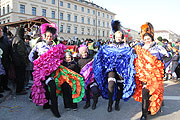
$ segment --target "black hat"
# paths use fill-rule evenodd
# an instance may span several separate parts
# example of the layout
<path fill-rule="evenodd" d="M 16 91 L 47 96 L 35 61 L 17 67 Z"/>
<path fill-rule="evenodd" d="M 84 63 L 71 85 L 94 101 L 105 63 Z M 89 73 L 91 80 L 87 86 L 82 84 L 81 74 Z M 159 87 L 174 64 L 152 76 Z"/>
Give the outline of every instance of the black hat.
<path fill-rule="evenodd" d="M 116 21 L 112 20 L 111 24 L 113 33 L 115 33 L 117 31 L 121 31 L 122 33 L 121 26 L 121 25 L 119 20 L 114 20 Z"/>

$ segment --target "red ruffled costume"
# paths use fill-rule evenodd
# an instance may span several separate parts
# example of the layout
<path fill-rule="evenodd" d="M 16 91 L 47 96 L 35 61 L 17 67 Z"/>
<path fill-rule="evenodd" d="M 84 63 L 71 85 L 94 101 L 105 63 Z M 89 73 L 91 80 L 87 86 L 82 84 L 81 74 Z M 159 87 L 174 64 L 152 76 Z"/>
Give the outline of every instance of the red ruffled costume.
<path fill-rule="evenodd" d="M 136 73 L 135 77 L 136 85 L 135 93 L 133 96 L 133 98 L 137 101 L 142 102 L 142 86 L 143 88 L 142 82 L 146 83 L 146 89 L 148 89 L 151 97 L 149 99 L 150 103 L 149 105 L 149 109 L 147 109 L 151 112 L 151 116 L 152 115 L 156 114 L 159 110 L 161 106 L 163 98 L 164 87 L 163 86 L 163 78 L 164 70 L 163 72 L 164 66 L 164 64 L 154 56 L 147 50 L 142 48 L 141 46 L 135 46 L 135 50 L 137 55 L 137 57 L 134 62 L 135 66 Z"/>

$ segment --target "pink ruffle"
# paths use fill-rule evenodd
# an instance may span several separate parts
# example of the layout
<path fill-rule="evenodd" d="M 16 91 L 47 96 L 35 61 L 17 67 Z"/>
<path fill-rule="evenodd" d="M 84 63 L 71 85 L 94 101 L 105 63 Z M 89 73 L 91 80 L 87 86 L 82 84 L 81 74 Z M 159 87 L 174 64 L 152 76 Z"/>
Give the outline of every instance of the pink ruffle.
<path fill-rule="evenodd" d="M 45 89 L 44 89 L 42 81 L 46 80 L 45 79 L 45 76 L 48 76 L 60 66 L 63 61 L 65 53 L 64 50 L 66 50 L 66 46 L 62 44 L 58 44 L 50 49 L 45 53 L 41 55 L 38 59 L 34 60 L 33 65 L 34 63 L 33 81 L 33 85 L 31 89 L 32 93 L 32 98 L 33 102 L 37 104 L 38 105 L 43 105 L 49 101 L 45 98 Z"/>

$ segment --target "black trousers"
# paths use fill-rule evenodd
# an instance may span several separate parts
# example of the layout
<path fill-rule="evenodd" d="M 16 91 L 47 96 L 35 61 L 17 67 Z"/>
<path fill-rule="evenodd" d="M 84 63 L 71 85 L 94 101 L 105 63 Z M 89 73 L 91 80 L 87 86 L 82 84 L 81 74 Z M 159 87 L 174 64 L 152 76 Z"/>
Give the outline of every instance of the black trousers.
<path fill-rule="evenodd" d="M 64 108 L 73 108 L 73 109 L 77 108 L 77 103 L 73 103 L 72 94 L 72 90 L 70 85 L 66 82 L 64 82 L 61 87 L 62 87 L 63 97 L 64 104 Z"/>
<path fill-rule="evenodd" d="M 15 66 L 16 80 L 15 78 L 16 86 L 16 93 L 21 92 L 24 88 L 25 74 L 25 66 Z"/>

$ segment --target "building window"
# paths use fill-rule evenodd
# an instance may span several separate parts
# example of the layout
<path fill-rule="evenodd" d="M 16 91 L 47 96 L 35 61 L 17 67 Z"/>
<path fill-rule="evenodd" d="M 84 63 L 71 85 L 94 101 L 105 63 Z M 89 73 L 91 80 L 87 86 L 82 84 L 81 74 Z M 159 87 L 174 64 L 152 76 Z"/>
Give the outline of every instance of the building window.
<path fill-rule="evenodd" d="M 8 18 L 7 22 L 9 23 L 10 21 Z"/>
<path fill-rule="evenodd" d="M 87 21 L 88 23 L 89 25 L 90 23 L 90 19 L 89 17 Z"/>
<path fill-rule="evenodd" d="M 109 31 L 107 31 L 107 37 L 109 37 Z"/>
<path fill-rule="evenodd" d="M 105 34 L 104 35 L 105 31 L 103 31 L 103 38 Z"/>
<path fill-rule="evenodd" d="M 42 9 L 42 16 L 45 16 L 46 18 L 46 9 Z"/>
<path fill-rule="evenodd" d="M 103 27 L 105 27 L 105 22 L 103 20 Z"/>
<path fill-rule="evenodd" d="M 74 27 L 74 34 L 77 34 L 77 27 Z"/>
<path fill-rule="evenodd" d="M 36 7 L 32 7 L 32 15 L 36 16 Z"/>
<path fill-rule="evenodd" d="M 84 17 L 81 17 L 81 22 L 84 23 Z"/>
<path fill-rule="evenodd" d="M 109 18 L 109 15 L 107 15 L 107 18 Z"/>
<path fill-rule="evenodd" d="M 109 22 L 107 22 L 107 26 L 109 29 Z"/>
<path fill-rule="evenodd" d="M 100 28 L 100 21 L 98 19 L 98 25 Z"/>
<path fill-rule="evenodd" d="M 90 35 L 90 29 L 87 29 L 88 33 L 86 34 Z"/>
<path fill-rule="evenodd" d="M 67 33 L 70 33 L 71 26 L 67 26 Z"/>
<path fill-rule="evenodd" d="M 5 15 L 5 7 L 3 7 L 3 15 Z"/>
<path fill-rule="evenodd" d="M 93 19 L 93 24 L 95 27 L 96 22 L 95 24 L 95 19 Z"/>
<path fill-rule="evenodd" d="M 104 14 L 103 12 L 103 16 L 104 18 Z"/>
<path fill-rule="evenodd" d="M 46 0 L 42 0 L 42 2 L 46 2 Z"/>
<path fill-rule="evenodd" d="M 81 11 L 84 12 L 84 7 L 81 7 Z"/>
<path fill-rule="evenodd" d="M 77 16 L 74 16 L 74 22 L 77 22 Z"/>
<path fill-rule="evenodd" d="M 60 20 L 63 20 L 63 13 L 60 13 Z"/>
<path fill-rule="evenodd" d="M 100 30 L 98 30 L 98 36 L 100 36 Z"/>
<path fill-rule="evenodd" d="M 93 10 L 93 15 L 95 15 L 95 10 Z"/>
<path fill-rule="evenodd" d="M 71 19 L 71 15 L 69 14 L 67 14 L 67 20 L 70 21 Z"/>
<path fill-rule="evenodd" d="M 67 8 L 71 8 L 71 4 L 69 3 L 67 3 Z"/>
<path fill-rule="evenodd" d="M 7 13 L 9 13 L 9 5 L 7 5 Z"/>
<path fill-rule="evenodd" d="M 60 6 L 63 6 L 63 1 L 60 1 Z"/>
<path fill-rule="evenodd" d="M 98 16 L 100 16 L 100 12 L 98 12 Z"/>
<path fill-rule="evenodd" d="M 63 25 L 61 25 L 60 28 L 60 32 L 63 32 Z"/>
<path fill-rule="evenodd" d="M 94 29 L 93 28 L 92 35 L 95 36 L 95 34 L 96 30 Z"/>
<path fill-rule="evenodd" d="M 25 13 L 25 5 L 20 4 L 20 13 Z"/>
<path fill-rule="evenodd" d="M 52 11 L 52 18 L 55 19 L 55 11 Z"/>
<path fill-rule="evenodd" d="M 77 10 L 77 5 L 74 5 L 74 10 Z"/>
<path fill-rule="evenodd" d="M 84 28 L 81 28 L 81 33 L 83 36 L 84 32 Z"/>
<path fill-rule="evenodd" d="M 87 13 L 90 13 L 90 9 L 87 9 Z"/>
<path fill-rule="evenodd" d="M 52 4 L 55 4 L 55 0 L 52 0 Z"/>

